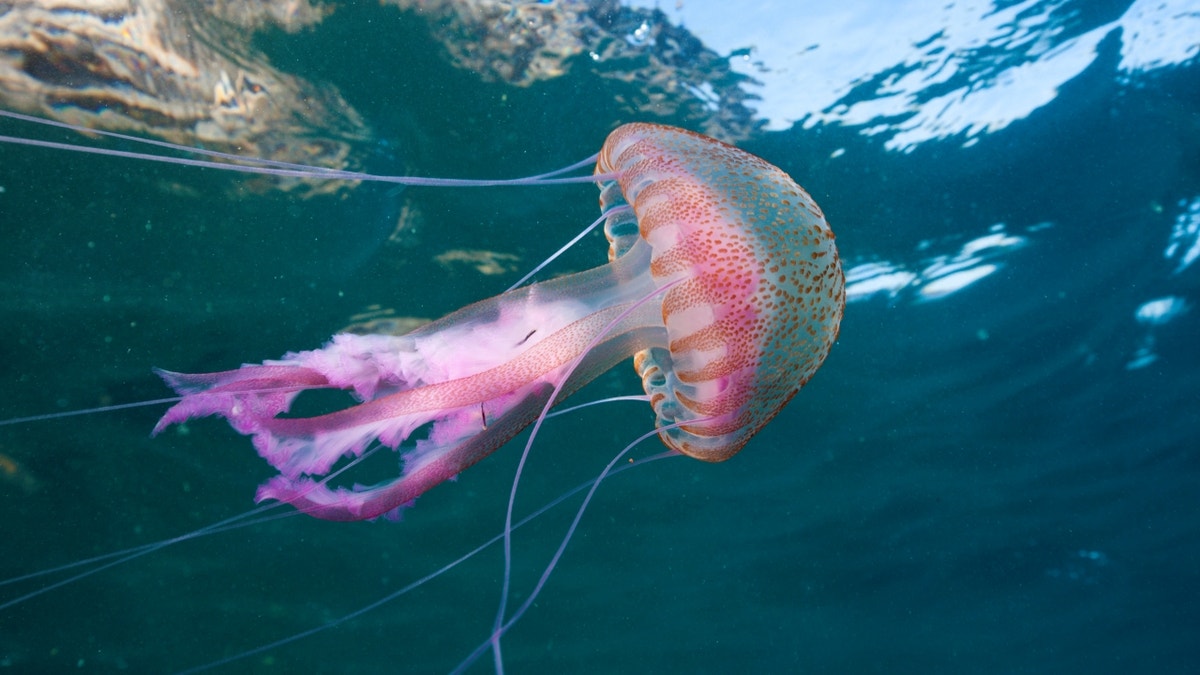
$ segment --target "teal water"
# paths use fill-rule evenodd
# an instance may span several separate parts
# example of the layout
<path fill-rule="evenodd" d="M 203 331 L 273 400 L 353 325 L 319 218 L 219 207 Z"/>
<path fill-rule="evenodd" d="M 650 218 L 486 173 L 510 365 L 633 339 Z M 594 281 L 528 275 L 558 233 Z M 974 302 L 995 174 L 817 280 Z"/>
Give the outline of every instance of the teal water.
<path fill-rule="evenodd" d="M 825 209 L 849 270 L 876 263 L 919 275 L 910 285 L 854 296 L 832 356 L 808 387 L 736 458 L 715 466 L 674 458 L 622 473 L 603 485 L 545 593 L 503 642 L 508 672 L 1195 672 L 1200 514 L 1195 496 L 1200 460 L 1196 341 L 1200 276 L 1185 254 L 1196 241 L 1200 93 L 1194 63 L 1123 81 L 1111 77 L 1117 46 L 1108 41 L 1097 59 L 1035 113 L 964 146 L 963 138 L 934 139 L 902 153 L 855 126 L 819 125 L 756 133 L 738 144 L 789 171 Z M 460 190 L 358 188 L 308 200 L 252 190 L 237 176 L 6 146 L 0 148 L 0 417 L 14 417 L 167 396 L 150 367 L 204 373 L 316 346 L 372 304 L 409 316 L 435 317 L 506 288 L 520 272 L 491 276 L 435 261 L 446 250 L 473 249 L 513 254 L 529 268 L 596 216 L 594 186 Z M 520 442 L 427 494 L 398 522 L 333 524 L 296 517 L 176 545 L 0 612 L 0 664 L 19 672 L 172 672 L 241 652 L 336 619 L 437 569 L 499 532 Z M 524 88 L 485 82 L 448 64 L 417 20 L 378 8 L 339 12 L 309 35 L 263 38 L 272 61 L 337 87 L 377 131 L 359 155 L 371 170 L 442 176 L 512 176 L 552 169 L 593 153 L 613 126 L 634 119 L 626 106 L 635 86 L 607 78 L 583 56 L 566 77 Z M 255 487 L 272 473 L 243 437 L 210 419 L 148 438 L 160 409 L 151 408 L 1 428 L 0 452 L 21 466 L 0 488 L 1 578 L 192 531 L 250 508 Z M 448 672 L 489 634 L 500 588 L 501 553 L 492 548 L 421 588 L 342 626 L 224 667 L 215 672 Z M 650 411 L 625 402 L 551 420 L 535 445 L 516 510 L 523 514 L 591 476 L 653 421 Z M 1023 239 L 990 261 L 999 270 L 948 296 L 931 299 L 929 263 L 995 231 Z M 514 592 L 523 599 L 557 546 L 574 509 L 568 505 L 515 534 Z M 555 273 L 583 269 L 604 260 L 604 240 L 595 234 L 554 266 Z M 631 367 L 620 367 L 579 395 L 581 400 L 637 391 Z M 1139 307 L 1172 297 L 1176 315 L 1138 319 Z M 412 228 L 388 239 L 404 205 L 421 211 Z M 652 120 L 696 126 L 684 114 Z M 6 586 L 0 602 L 34 585 Z"/>

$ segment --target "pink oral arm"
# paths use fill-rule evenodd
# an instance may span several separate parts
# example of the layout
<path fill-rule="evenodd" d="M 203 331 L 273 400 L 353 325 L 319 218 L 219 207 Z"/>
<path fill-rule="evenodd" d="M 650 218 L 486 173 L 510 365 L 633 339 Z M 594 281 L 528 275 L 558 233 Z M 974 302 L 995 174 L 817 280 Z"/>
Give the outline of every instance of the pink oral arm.
<path fill-rule="evenodd" d="M 272 499 L 288 503 L 311 516 L 331 521 L 352 521 L 382 517 L 397 518 L 401 508 L 408 506 L 425 491 L 455 476 L 503 445 L 536 418 L 544 407 L 554 387 L 543 382 L 517 405 L 498 418 L 490 421 L 487 428 L 450 449 L 441 450 L 414 470 L 386 483 L 368 488 L 357 487 L 353 490 L 342 488 L 330 489 L 324 483 L 308 478 L 291 479 L 283 475 L 275 476 L 259 488 L 255 497 L 256 502 Z"/>
<path fill-rule="evenodd" d="M 396 344 L 341 334 L 325 349 L 293 355 L 281 365 L 245 366 L 239 370 L 203 375 L 160 374 L 185 398 L 165 414 L 155 431 L 193 417 L 216 414 L 227 417 L 238 431 L 252 436 L 258 452 L 282 473 L 261 487 L 257 498 L 286 501 L 317 517 L 334 520 L 358 520 L 389 514 L 436 484 L 450 478 L 508 441 L 542 412 L 555 383 L 562 379 L 580 352 L 624 310 L 619 306 L 590 313 L 491 369 L 455 379 L 417 384 L 409 388 L 398 375 L 404 368 L 392 367 Z M 397 449 L 414 431 L 431 423 L 429 434 L 404 452 L 404 475 L 378 486 L 331 489 L 309 476 L 324 476 L 342 456 L 360 455 L 373 440 Z M 658 311 L 647 307 L 643 315 L 629 317 L 576 364 L 560 394 L 560 399 L 652 340 L 660 331 L 644 323 Z M 372 393 L 377 397 L 343 410 L 313 418 L 280 418 L 300 389 L 332 387 Z"/>
<path fill-rule="evenodd" d="M 152 435 L 158 435 L 167 427 L 193 418 L 215 415 L 224 416 L 235 429 L 244 434 L 253 434 L 259 430 L 263 421 L 287 410 L 296 396 L 303 390 L 333 387 L 324 375 L 311 369 L 288 366 L 244 366 L 240 369 L 213 373 L 190 374 L 154 369 L 165 383 L 184 398 L 166 412 L 153 429 Z"/>

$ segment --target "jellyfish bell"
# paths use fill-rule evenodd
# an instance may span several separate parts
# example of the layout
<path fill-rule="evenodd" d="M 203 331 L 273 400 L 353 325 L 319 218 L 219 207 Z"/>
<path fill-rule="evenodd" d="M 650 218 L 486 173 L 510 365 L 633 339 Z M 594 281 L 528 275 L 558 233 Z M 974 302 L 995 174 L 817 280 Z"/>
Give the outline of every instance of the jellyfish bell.
<path fill-rule="evenodd" d="M 734 455 L 804 386 L 824 361 L 837 337 L 845 302 L 844 278 L 832 231 L 814 200 L 782 170 L 751 154 L 694 132 L 651 124 L 626 124 L 610 134 L 601 151 L 596 172 L 617 174 L 619 178 L 602 186 L 601 206 L 604 211 L 626 202 L 634 209 L 611 217 L 605 229 L 610 241 L 610 260 L 626 254 L 639 238 L 652 244 L 650 272 L 659 283 L 671 278 L 684 279 L 662 297 L 662 321 L 667 334 L 666 346 L 652 346 L 635 354 L 635 366 L 655 410 L 659 427 L 684 422 L 661 433 L 662 442 L 685 455 L 708 461 L 722 461 Z M 685 423 L 701 417 L 709 418 L 702 424 Z"/>

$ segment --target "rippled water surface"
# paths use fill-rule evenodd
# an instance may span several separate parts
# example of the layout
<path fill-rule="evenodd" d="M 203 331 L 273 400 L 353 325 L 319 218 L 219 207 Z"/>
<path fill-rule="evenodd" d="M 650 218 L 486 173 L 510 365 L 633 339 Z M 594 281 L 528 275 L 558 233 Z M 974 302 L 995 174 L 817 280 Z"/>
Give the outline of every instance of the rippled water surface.
<path fill-rule="evenodd" d="M 606 480 L 543 595 L 503 642 L 508 672 L 1185 672 L 1196 668 L 1200 370 L 1196 347 L 1200 294 L 1200 91 L 1196 86 L 1200 16 L 1188 2 L 1061 2 L 844 3 L 820 12 L 789 3 L 688 2 L 586 15 L 610 32 L 567 61 L 564 74 L 519 87 L 459 66 L 446 41 L 469 45 L 470 34 L 439 34 L 419 15 L 389 7 L 341 8 L 305 33 L 263 33 L 256 44 L 276 67 L 337 90 L 371 127 L 354 156 L 369 170 L 444 176 L 515 176 L 553 169 L 595 152 L 614 125 L 641 118 L 720 134 L 791 173 L 825 209 L 847 268 L 849 301 L 839 343 L 815 379 L 738 457 L 716 466 L 673 457 Z M 168 396 L 150 367 L 195 372 L 227 369 L 319 345 L 338 329 L 367 317 L 436 317 L 502 290 L 596 216 L 594 186 L 476 190 L 353 186 L 305 199 L 225 174 L 6 145 L 0 149 L 0 414 L 15 417 Z M 19 670 L 164 672 L 186 669 L 327 623 L 430 573 L 499 532 L 520 443 L 423 496 L 400 522 L 338 524 L 293 517 L 169 547 L 0 611 L 0 664 Z M 0 427 L 0 576 L 5 578 L 187 532 L 250 509 L 255 486 L 272 474 L 243 437 L 208 419 L 149 438 L 160 407 Z M 336 628 L 225 666 L 216 672 L 448 672 L 489 634 L 498 598 L 502 558 L 494 547 L 415 591 Z M 649 409 L 621 402 L 548 421 L 531 455 L 516 507 L 523 514 L 591 476 L 653 422 Z M 514 593 L 523 598 L 549 559 L 575 509 L 566 505 L 514 535 Z M 620 367 L 580 394 L 582 399 L 637 392 L 632 368 Z M 605 259 L 598 234 L 555 263 L 554 273 L 585 269 Z M 4 122 L 0 133 L 99 143 Z M 0 603 L 39 585 L 4 585 Z"/>

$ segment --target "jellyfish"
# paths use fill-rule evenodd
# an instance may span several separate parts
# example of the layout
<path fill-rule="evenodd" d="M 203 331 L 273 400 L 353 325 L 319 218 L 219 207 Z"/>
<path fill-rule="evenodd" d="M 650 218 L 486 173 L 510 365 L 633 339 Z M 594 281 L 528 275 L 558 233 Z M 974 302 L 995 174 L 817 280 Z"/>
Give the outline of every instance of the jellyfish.
<path fill-rule="evenodd" d="M 618 127 L 606 140 L 595 163 L 609 262 L 590 270 L 517 288 L 471 305 L 403 336 L 338 334 L 324 347 L 224 372 L 197 374 L 157 371 L 182 398 L 161 417 L 153 433 L 194 418 L 218 414 L 251 440 L 258 453 L 280 473 L 259 487 L 255 499 L 285 502 L 316 518 L 340 521 L 393 517 L 427 490 L 453 477 L 487 456 L 596 376 L 631 357 L 655 414 L 659 439 L 674 452 L 717 463 L 735 455 L 806 384 L 826 358 L 837 337 L 845 302 L 844 278 L 831 229 L 813 199 L 782 170 L 738 148 L 686 130 L 638 122 Z M 400 476 L 369 486 L 331 487 L 325 478 L 342 458 L 359 456 L 375 442 L 402 452 Z M 299 393 L 315 388 L 350 391 L 358 404 L 312 417 L 286 416 Z"/>

